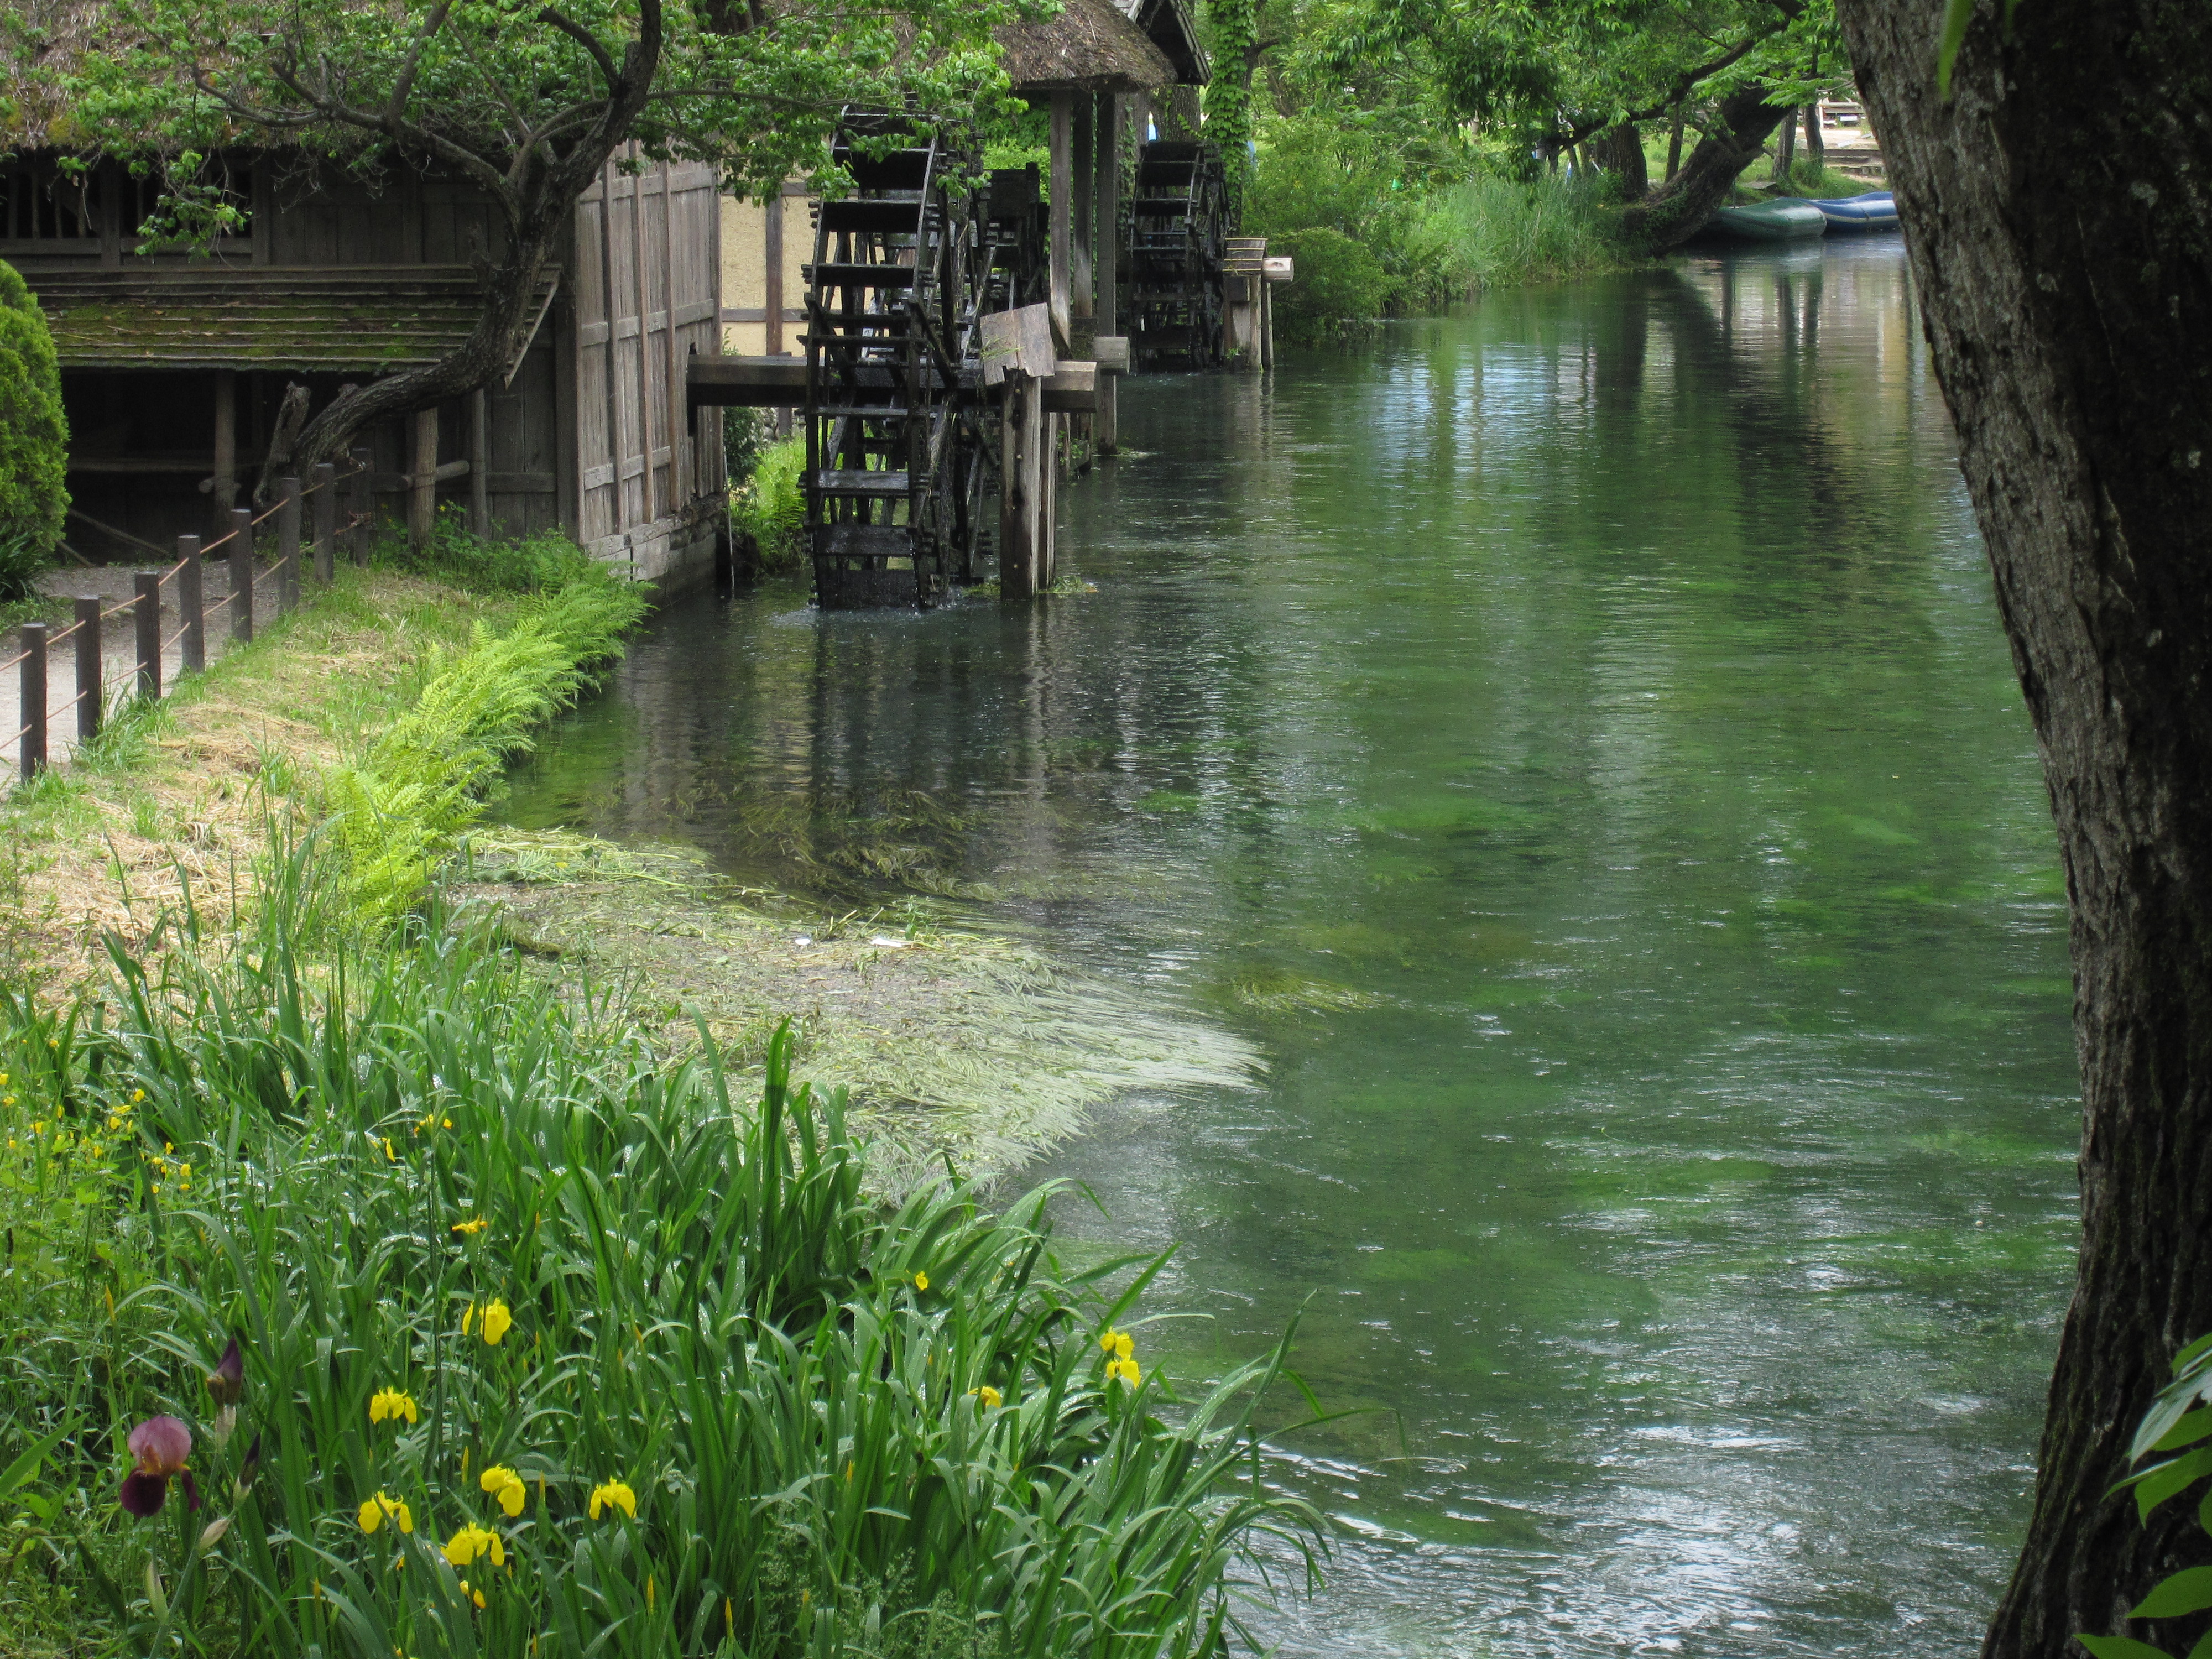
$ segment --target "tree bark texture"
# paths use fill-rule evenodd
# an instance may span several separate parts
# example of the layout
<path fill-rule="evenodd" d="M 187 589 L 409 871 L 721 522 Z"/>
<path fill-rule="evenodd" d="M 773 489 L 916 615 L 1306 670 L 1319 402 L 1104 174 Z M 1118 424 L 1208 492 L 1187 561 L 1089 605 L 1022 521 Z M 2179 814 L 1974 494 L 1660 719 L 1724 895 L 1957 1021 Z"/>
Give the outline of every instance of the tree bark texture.
<path fill-rule="evenodd" d="M 1648 163 L 1644 150 L 1641 132 L 1634 124 L 1624 124 L 1601 134 L 1591 143 L 1590 149 L 1596 167 L 1618 175 L 1621 181 L 1621 198 L 1629 202 L 1641 198 L 1649 189 Z"/>
<path fill-rule="evenodd" d="M 2169 1569 L 2207 1558 L 2193 1501 L 2169 1504 L 2140 1529 L 2131 1501 L 2105 1495 L 2124 1471 L 2126 1443 L 2179 1346 L 2212 1328 L 2212 17 L 2200 0 L 2084 0 L 2019 9 L 2008 41 L 1986 0 L 1966 37 L 1948 104 L 1933 81 L 1942 8 L 1925 0 L 1839 0 L 1838 10 L 1896 191 L 1933 361 L 1951 409 L 2006 630 L 2044 763 L 2070 902 L 2075 1031 L 2084 1093 L 2081 1251 L 2050 1394 L 2029 1534 L 1984 1648 L 1988 1659 L 2059 1659 L 2075 1632 L 2127 1633 L 2179 1651 L 2204 1618 L 2129 1626 L 2125 1612 Z"/>
<path fill-rule="evenodd" d="M 1741 173 L 1762 154 L 1766 138 L 1794 110 L 1766 103 L 1765 91 L 1754 83 L 1738 89 L 1721 102 L 1710 129 L 1674 176 L 1626 210 L 1623 228 L 1629 243 L 1653 253 L 1663 252 L 1687 240 L 1710 220 Z"/>

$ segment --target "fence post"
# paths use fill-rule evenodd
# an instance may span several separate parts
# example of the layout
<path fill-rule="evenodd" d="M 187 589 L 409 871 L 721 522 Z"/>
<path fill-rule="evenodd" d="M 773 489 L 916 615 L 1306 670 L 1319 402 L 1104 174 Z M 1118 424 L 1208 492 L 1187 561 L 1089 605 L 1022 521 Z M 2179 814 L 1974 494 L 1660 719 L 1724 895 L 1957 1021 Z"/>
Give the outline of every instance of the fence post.
<path fill-rule="evenodd" d="M 137 692 L 141 697 L 157 701 L 161 695 L 160 579 L 157 574 L 140 572 L 134 576 L 135 596 L 134 617 L 136 634 Z"/>
<path fill-rule="evenodd" d="M 102 602 L 97 596 L 77 596 L 74 602 L 76 618 L 77 708 L 77 737 L 80 745 L 97 738 L 104 714 L 103 661 L 101 635 Z"/>
<path fill-rule="evenodd" d="M 21 625 L 21 696 L 18 710 L 24 715 L 26 726 L 20 750 L 21 777 L 27 781 L 47 763 L 47 627 L 44 623 L 30 622 Z"/>
<path fill-rule="evenodd" d="M 287 615 L 296 606 L 299 594 L 299 562 L 301 483 L 297 477 L 288 477 L 278 479 L 279 505 L 276 520 L 278 547 L 277 586 L 277 612 L 280 617 Z"/>
<path fill-rule="evenodd" d="M 254 636 L 254 564 L 252 515 L 249 509 L 239 508 L 231 513 L 229 563 L 230 573 L 232 635 L 234 644 L 250 643 Z"/>
<path fill-rule="evenodd" d="M 372 484 L 373 450 L 361 446 L 350 451 L 355 469 L 351 487 L 353 526 L 350 534 L 353 559 L 356 566 L 366 567 L 369 562 L 374 530 L 374 503 Z"/>
<path fill-rule="evenodd" d="M 197 672 L 205 668 L 205 641 L 203 568 L 200 554 L 201 538 L 194 535 L 179 535 L 177 543 L 179 558 L 177 592 L 181 625 L 180 670 Z"/>
<path fill-rule="evenodd" d="M 318 463 L 313 470 L 313 555 L 314 576 L 319 584 L 327 586 L 334 580 L 337 497 L 337 470 L 334 463 Z"/>

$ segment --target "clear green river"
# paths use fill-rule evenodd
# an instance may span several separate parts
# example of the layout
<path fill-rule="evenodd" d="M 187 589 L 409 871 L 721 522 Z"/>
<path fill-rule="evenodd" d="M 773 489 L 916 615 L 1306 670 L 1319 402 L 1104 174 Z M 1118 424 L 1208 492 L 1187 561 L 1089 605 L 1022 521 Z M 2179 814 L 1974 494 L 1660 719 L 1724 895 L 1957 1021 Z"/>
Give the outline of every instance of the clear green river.
<path fill-rule="evenodd" d="M 1303 1309 L 1293 1364 L 1340 1422 L 1278 1438 L 1271 1474 L 1341 1523 L 1323 1588 L 1254 1616 L 1255 1633 L 1295 1656 L 1968 1656 L 2008 1570 L 2072 1255 L 2076 1127 L 2063 891 L 2036 759 L 1894 236 L 1498 294 L 1449 319 L 1396 323 L 1357 349 L 1288 354 L 1274 376 L 1151 377 L 1126 384 L 1123 455 L 1064 492 L 1062 564 L 1097 587 L 1017 616 L 976 600 L 933 615 L 815 615 L 787 584 L 672 606 L 612 682 L 514 780 L 514 821 L 699 844 L 738 876 L 858 902 L 952 891 L 952 915 L 1012 933 L 1254 1048 L 1250 1087 L 1118 1099 L 1036 1173 L 1084 1182 L 1098 1200 L 1064 1208 L 1077 1248 L 1182 1246 L 1146 1311 L 1145 1352 L 1188 1377 L 1261 1350 Z"/>

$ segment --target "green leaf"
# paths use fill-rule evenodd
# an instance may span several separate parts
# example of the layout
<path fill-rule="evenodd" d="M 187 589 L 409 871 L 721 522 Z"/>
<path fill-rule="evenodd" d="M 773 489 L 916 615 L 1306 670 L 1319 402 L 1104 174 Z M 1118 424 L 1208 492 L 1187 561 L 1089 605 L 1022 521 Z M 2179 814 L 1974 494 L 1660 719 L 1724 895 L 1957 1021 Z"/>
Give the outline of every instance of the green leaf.
<path fill-rule="evenodd" d="M 2131 1612 L 2131 1618 L 2169 1618 L 2200 1611 L 2212 1605 L 2212 1565 L 2182 1569 L 2157 1585 Z"/>
<path fill-rule="evenodd" d="M 1939 93 L 1945 100 L 1950 96 L 1953 68 L 1974 10 L 1974 0 L 1948 0 L 1939 50 L 1937 80 Z"/>
<path fill-rule="evenodd" d="M 2212 1408 L 2191 1409 L 2179 1419 L 2154 1443 L 2151 1449 L 2158 1451 L 2179 1450 L 2212 1434 Z"/>
<path fill-rule="evenodd" d="M 2164 1651 L 2132 1638 L 2079 1634 L 2075 1638 L 2097 1659 L 2172 1659 Z"/>
<path fill-rule="evenodd" d="M 2187 1659 L 2212 1659 L 2212 1631 L 2208 1631 L 2190 1650 Z"/>
<path fill-rule="evenodd" d="M 2212 1333 L 2208 1333 L 2187 1345 L 2174 1356 L 2172 1362 L 2172 1375 L 2178 1380 L 2192 1363 L 2212 1348 Z"/>
<path fill-rule="evenodd" d="M 2119 1484 L 2123 1486 L 2134 1486 L 2140 1518 L 2146 1522 L 2157 1505 L 2182 1492 L 2206 1474 L 2212 1474 L 2212 1449 L 2200 1448 L 2179 1457 L 2154 1466 Z"/>

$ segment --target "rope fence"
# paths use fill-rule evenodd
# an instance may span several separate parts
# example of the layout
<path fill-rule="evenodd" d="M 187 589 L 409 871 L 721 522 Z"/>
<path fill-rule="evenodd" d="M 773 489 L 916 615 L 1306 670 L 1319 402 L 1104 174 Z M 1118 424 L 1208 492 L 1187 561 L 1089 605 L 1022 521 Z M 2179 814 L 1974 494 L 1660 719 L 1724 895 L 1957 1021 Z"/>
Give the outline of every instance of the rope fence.
<path fill-rule="evenodd" d="M 106 701 L 101 624 L 130 615 L 136 637 L 130 675 L 137 698 L 154 702 L 163 695 L 164 656 L 175 647 L 181 673 L 206 668 L 206 623 L 226 609 L 233 644 L 250 643 L 254 635 L 256 590 L 273 584 L 276 617 L 288 615 L 301 600 L 303 512 L 312 511 L 313 529 L 306 547 L 319 586 L 334 581 L 338 540 L 347 540 L 354 564 L 367 565 L 373 518 L 370 452 L 356 448 L 344 474 L 332 462 L 317 465 L 311 484 L 292 476 L 276 479 L 276 502 L 257 515 L 248 508 L 230 509 L 228 529 L 204 545 L 198 536 L 179 536 L 176 561 L 161 572 L 138 572 L 131 598 L 104 609 L 98 596 L 76 596 L 73 623 L 52 634 L 43 622 L 22 625 L 23 650 L 0 665 L 0 673 L 18 671 L 24 726 L 3 744 L 20 744 L 20 771 L 26 781 L 49 764 L 49 726 L 55 716 L 76 710 L 76 742 L 86 743 L 99 736 Z M 57 709 L 47 705 L 49 653 L 74 638 L 76 694 Z M 219 550 L 230 574 L 228 594 L 210 606 L 203 600 L 203 561 Z M 254 569 L 255 530 L 275 520 L 276 556 L 266 570 Z M 179 625 L 164 638 L 161 629 L 162 590 L 171 586 Z M 343 478 L 355 498 L 341 526 L 337 497 Z"/>

